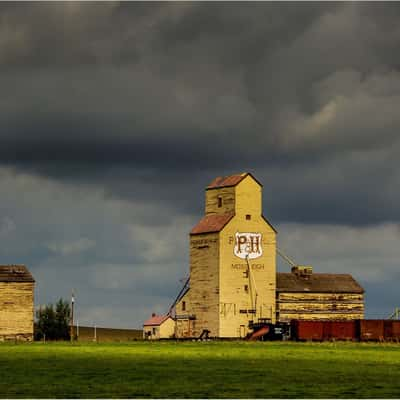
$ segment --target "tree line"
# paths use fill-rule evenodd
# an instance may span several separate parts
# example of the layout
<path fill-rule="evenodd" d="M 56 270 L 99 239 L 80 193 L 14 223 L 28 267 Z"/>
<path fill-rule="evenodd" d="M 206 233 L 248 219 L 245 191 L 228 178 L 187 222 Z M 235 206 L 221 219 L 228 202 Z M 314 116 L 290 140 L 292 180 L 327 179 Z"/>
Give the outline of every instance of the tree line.
<path fill-rule="evenodd" d="M 67 301 L 60 298 L 55 305 L 49 304 L 40 309 L 36 312 L 35 335 L 35 340 L 70 340 L 70 327 L 71 309 L 70 305 Z"/>

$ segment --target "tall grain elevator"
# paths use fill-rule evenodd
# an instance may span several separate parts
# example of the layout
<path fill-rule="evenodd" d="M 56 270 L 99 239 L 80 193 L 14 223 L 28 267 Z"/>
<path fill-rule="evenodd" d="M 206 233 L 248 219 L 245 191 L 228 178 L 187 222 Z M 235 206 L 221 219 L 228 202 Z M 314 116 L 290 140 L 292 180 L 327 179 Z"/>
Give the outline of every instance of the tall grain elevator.
<path fill-rule="evenodd" d="M 190 232 L 190 283 L 188 288 L 175 305 L 176 337 L 198 336 L 206 330 L 211 337 L 232 338 L 246 336 L 249 332 L 249 322 L 275 322 L 276 260 L 276 231 L 262 214 L 262 186 L 249 172 L 222 178 L 216 178 L 205 190 L 205 215 Z"/>
<path fill-rule="evenodd" d="M 364 290 L 350 274 L 314 273 L 311 266 L 297 265 L 276 248 L 277 232 L 263 215 L 262 208 L 262 186 L 249 172 L 215 179 L 205 189 L 205 214 L 190 232 L 190 276 L 166 316 L 159 316 L 161 321 L 170 316 L 174 322 L 174 333 L 169 337 L 182 338 L 195 338 L 206 336 L 222 338 L 244 338 L 256 328 L 271 323 L 287 323 L 293 320 L 351 320 L 364 318 Z M 277 253 L 291 265 L 291 272 L 276 272 L 276 257 Z"/>

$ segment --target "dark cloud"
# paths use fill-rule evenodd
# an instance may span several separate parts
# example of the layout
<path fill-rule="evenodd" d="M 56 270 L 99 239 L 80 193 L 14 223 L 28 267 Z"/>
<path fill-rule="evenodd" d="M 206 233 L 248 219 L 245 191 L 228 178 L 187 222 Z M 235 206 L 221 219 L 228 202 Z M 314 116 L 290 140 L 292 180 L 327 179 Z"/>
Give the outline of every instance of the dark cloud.
<path fill-rule="evenodd" d="M 9 244 L 1 252 L 2 262 L 26 262 L 41 279 L 40 302 L 56 294 L 50 287 L 59 276 L 51 270 L 63 271 L 65 287 L 80 283 L 69 277 L 67 270 L 81 273 L 80 291 L 89 286 L 94 300 L 86 299 L 86 319 L 103 314 L 115 322 L 109 307 L 92 305 L 107 292 L 109 305 L 120 282 L 125 284 L 123 291 L 137 291 L 137 302 L 145 292 L 161 292 L 134 317 L 140 319 L 153 308 L 161 308 L 187 265 L 187 233 L 203 211 L 204 187 L 216 176 L 251 170 L 264 185 L 264 214 L 278 227 L 297 222 L 305 231 L 309 225 L 322 227 L 321 235 L 332 228 L 355 227 L 354 236 L 366 229 L 400 221 L 399 160 L 400 99 L 399 10 L 397 3 L 251 3 L 124 3 L 1 3 L 0 8 L 0 148 L 0 237 Z M 157 271 L 167 258 L 169 279 L 162 294 L 154 276 L 143 271 Z M 289 246 L 296 249 L 309 246 L 297 240 Z M 109 287 L 99 278 L 111 271 Z M 360 271 L 345 259 L 342 264 L 351 271 Z M 328 255 L 329 243 L 322 243 Z"/>

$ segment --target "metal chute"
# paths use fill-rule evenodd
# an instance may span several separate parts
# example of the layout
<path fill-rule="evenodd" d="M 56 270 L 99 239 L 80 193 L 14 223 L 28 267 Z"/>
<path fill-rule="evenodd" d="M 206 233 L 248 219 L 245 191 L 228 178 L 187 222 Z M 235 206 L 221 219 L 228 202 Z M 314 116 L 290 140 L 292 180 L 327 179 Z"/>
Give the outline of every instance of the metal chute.
<path fill-rule="evenodd" d="M 189 289 L 190 277 L 190 275 L 186 280 L 183 286 L 179 292 L 173 303 L 172 303 L 170 307 L 167 315 L 173 316 L 175 307 L 177 303 L 182 297 L 187 290 Z"/>
<path fill-rule="evenodd" d="M 248 254 L 245 259 L 247 264 L 248 272 L 250 295 L 251 305 L 252 309 L 256 312 L 257 306 L 257 299 L 258 295 L 257 290 L 256 283 L 250 266 Z"/>

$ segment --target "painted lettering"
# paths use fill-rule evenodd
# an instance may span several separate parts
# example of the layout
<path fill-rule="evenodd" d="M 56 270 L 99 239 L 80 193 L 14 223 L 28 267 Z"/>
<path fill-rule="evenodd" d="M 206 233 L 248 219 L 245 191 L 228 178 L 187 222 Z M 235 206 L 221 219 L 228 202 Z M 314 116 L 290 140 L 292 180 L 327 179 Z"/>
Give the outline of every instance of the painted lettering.
<path fill-rule="evenodd" d="M 236 232 L 235 237 L 234 251 L 234 255 L 242 259 L 254 259 L 262 256 L 262 234 L 254 232 Z"/>
<path fill-rule="evenodd" d="M 231 264 L 231 268 L 237 270 L 247 270 L 248 267 L 247 264 L 243 264 L 237 263 L 239 264 Z M 264 265 L 265 264 L 251 264 L 250 266 L 252 270 L 262 270 L 265 268 Z"/>

